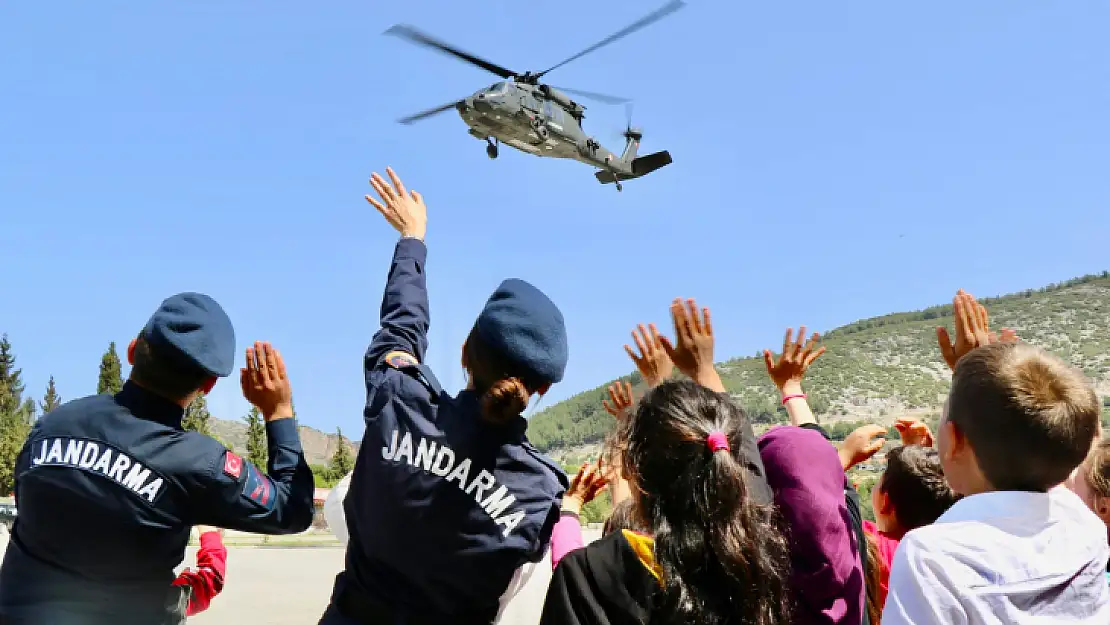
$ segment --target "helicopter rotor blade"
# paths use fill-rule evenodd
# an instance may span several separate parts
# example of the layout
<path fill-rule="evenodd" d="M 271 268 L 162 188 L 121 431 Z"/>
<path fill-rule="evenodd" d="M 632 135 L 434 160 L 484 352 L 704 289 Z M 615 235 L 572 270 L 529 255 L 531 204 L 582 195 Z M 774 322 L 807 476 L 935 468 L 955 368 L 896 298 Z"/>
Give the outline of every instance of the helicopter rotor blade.
<path fill-rule="evenodd" d="M 610 44 L 631 34 L 669 15 L 682 8 L 686 4 L 681 0 L 672 0 L 667 4 L 601 41 L 536 75 L 538 77 L 542 76 L 575 60 L 598 49 Z"/>
<path fill-rule="evenodd" d="M 460 50 L 428 35 L 408 25 L 398 24 L 389 28 L 385 33 L 403 38 L 418 44 L 435 49 L 453 56 L 506 79 L 517 77 L 516 73 L 508 69 L 485 60 L 472 54 Z"/>
<path fill-rule="evenodd" d="M 593 92 L 580 90 L 561 88 L 557 88 L 561 91 L 597 101 L 602 103 L 614 105 L 630 103 L 630 99 Z"/>
<path fill-rule="evenodd" d="M 454 108 L 458 105 L 459 101 L 453 101 L 453 102 L 434 108 L 426 110 L 416 114 L 400 119 L 399 123 L 407 125 L 444 112 Z"/>

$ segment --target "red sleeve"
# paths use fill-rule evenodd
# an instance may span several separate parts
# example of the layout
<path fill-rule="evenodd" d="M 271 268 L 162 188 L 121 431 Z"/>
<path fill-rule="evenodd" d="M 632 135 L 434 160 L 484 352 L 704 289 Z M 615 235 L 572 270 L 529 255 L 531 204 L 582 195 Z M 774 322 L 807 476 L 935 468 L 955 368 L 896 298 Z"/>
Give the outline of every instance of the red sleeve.
<path fill-rule="evenodd" d="M 195 570 L 187 569 L 181 573 L 175 581 L 174 585 L 188 585 L 193 589 L 186 616 L 192 616 L 207 609 L 212 599 L 222 591 L 226 567 L 227 551 L 218 532 L 208 532 L 200 536 L 200 545 L 197 555 L 197 566 Z"/>

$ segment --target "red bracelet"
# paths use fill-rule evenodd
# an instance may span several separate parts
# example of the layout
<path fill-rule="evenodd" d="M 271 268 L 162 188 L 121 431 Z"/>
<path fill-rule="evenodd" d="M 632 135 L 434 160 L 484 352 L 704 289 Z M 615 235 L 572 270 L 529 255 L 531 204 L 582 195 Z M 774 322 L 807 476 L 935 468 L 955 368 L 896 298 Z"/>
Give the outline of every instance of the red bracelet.
<path fill-rule="evenodd" d="M 795 394 L 784 396 L 782 400 L 782 404 L 784 407 L 788 401 L 795 399 L 806 399 L 806 394 Z"/>

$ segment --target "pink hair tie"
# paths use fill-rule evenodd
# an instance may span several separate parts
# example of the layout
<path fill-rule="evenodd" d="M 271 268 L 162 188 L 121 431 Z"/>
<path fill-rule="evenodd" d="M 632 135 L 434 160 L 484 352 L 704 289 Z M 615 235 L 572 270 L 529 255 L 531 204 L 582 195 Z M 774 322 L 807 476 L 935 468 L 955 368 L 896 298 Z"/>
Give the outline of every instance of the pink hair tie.
<path fill-rule="evenodd" d="M 712 453 L 723 450 L 728 451 L 731 449 L 726 435 L 722 432 L 718 431 L 714 431 L 707 436 L 707 444 Z"/>

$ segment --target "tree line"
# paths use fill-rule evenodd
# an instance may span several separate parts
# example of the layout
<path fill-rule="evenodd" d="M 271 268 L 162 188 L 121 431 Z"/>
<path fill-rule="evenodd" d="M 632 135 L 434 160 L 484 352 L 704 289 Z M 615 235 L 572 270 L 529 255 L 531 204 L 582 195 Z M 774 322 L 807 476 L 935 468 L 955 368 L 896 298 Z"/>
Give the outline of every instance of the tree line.
<path fill-rule="evenodd" d="M 52 375 L 40 401 L 26 395 L 21 370 L 17 365 L 13 347 L 7 335 L 0 336 L 0 496 L 8 496 L 13 492 L 16 460 L 36 420 L 60 406 L 63 402 Z M 248 461 L 264 470 L 267 466 L 268 454 L 265 424 L 259 411 L 252 406 L 243 419 L 246 425 L 246 448 L 242 454 Z M 96 389 L 96 394 L 116 394 L 123 388 L 122 364 L 115 343 L 111 342 L 101 358 Z M 317 476 L 317 486 L 330 487 L 353 468 L 354 458 L 349 448 L 344 444 L 341 432 L 337 431 L 340 443 L 327 466 L 313 467 Z M 212 437 L 237 453 L 233 446 L 222 440 L 211 430 L 211 415 L 204 395 L 199 395 L 186 409 L 182 421 L 182 428 Z"/>

